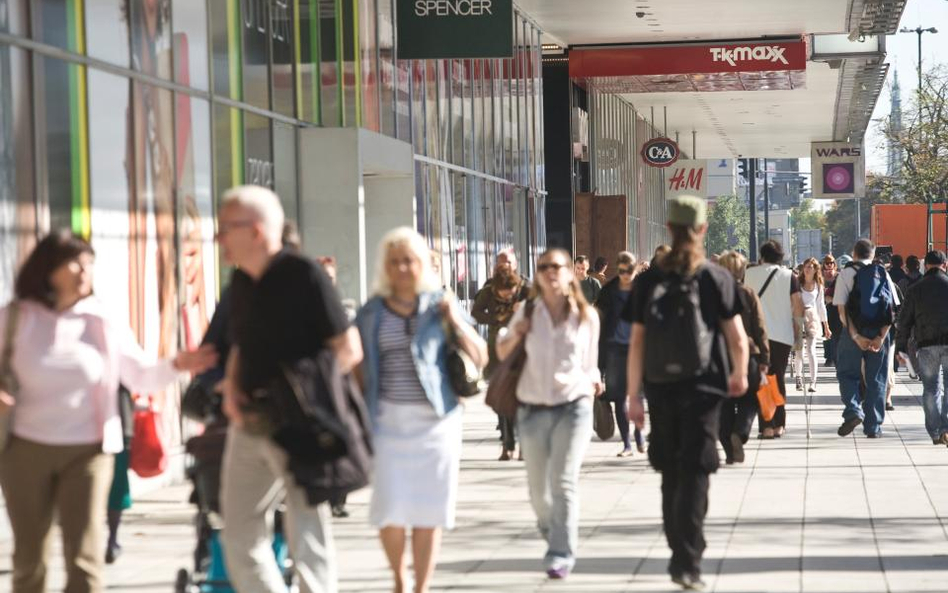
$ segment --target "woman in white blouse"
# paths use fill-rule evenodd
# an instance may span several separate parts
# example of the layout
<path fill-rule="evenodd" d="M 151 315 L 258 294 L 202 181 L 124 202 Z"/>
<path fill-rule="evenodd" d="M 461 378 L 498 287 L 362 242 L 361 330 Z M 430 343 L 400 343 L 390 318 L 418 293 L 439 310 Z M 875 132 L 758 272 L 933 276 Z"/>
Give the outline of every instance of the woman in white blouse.
<path fill-rule="evenodd" d="M 9 429 L 0 458 L 0 481 L 14 538 L 12 589 L 15 593 L 38 593 L 45 590 L 46 542 L 55 514 L 61 527 L 67 576 L 66 591 L 101 591 L 106 502 L 113 471 L 112 454 L 122 450 L 123 438 L 117 406 L 119 381 L 135 391 L 157 391 L 173 383 L 182 371 L 199 372 L 213 365 L 217 356 L 212 347 L 178 354 L 174 359 L 153 361 L 140 349 L 126 323 L 111 322 L 104 306 L 92 296 L 92 268 L 95 256 L 89 243 L 63 230 L 42 239 L 21 268 L 15 283 L 15 300 L 0 311 L 0 336 L 10 335 L 12 351 L 11 368 L 20 388 L 14 393 L 0 392 L 0 413 Z"/>
<path fill-rule="evenodd" d="M 804 308 L 804 318 L 798 321 L 803 327 L 803 337 L 802 352 L 798 352 L 794 359 L 797 391 L 802 391 L 804 387 L 803 378 L 803 359 L 806 358 L 808 363 L 808 390 L 811 394 L 815 391 L 817 371 L 816 344 L 817 339 L 827 339 L 831 337 L 824 295 L 823 277 L 819 263 L 814 257 L 803 262 L 801 280 L 801 296 Z"/>
<path fill-rule="evenodd" d="M 549 546 L 543 564 L 550 579 L 566 578 L 574 566 L 578 538 L 579 506 L 578 480 L 581 464 L 592 433 L 592 398 L 603 391 L 598 363 L 599 316 L 584 299 L 581 288 L 574 276 L 571 257 L 565 251 L 554 248 L 539 257 L 535 286 L 537 295 L 529 320 L 524 313 L 528 307 L 520 307 L 509 323 L 507 332 L 497 341 L 497 352 L 501 360 L 509 356 L 519 341 L 526 339 L 527 362 L 518 383 L 517 396 L 521 404 L 516 418 L 526 465 L 531 503 L 536 514 L 540 531 Z"/>

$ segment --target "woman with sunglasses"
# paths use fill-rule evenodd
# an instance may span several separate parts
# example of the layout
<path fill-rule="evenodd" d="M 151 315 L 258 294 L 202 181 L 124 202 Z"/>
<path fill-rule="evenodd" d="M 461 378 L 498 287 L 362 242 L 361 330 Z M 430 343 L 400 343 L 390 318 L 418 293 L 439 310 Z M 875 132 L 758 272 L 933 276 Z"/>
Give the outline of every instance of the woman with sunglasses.
<path fill-rule="evenodd" d="M 575 276 L 570 256 L 560 248 L 544 252 L 539 258 L 534 288 L 535 296 L 528 306 L 519 308 L 497 344 L 498 357 L 502 360 L 509 356 L 521 340 L 525 340 L 527 359 L 517 387 L 517 395 L 521 404 L 517 415 L 521 444 L 526 463 L 530 500 L 537 517 L 539 529 L 548 546 L 543 565 L 550 579 L 566 578 L 574 566 L 578 542 L 579 503 L 578 480 L 580 467 L 592 433 L 592 398 L 601 394 L 603 389 L 597 364 L 600 322 L 595 310 L 586 302 Z"/>
<path fill-rule="evenodd" d="M 599 343 L 599 366 L 605 378 L 605 391 L 601 397 L 604 403 L 613 405 L 616 421 L 624 447 L 616 456 L 627 457 L 633 454 L 628 416 L 626 384 L 627 380 L 626 365 L 631 325 L 620 317 L 632 291 L 633 281 L 640 269 L 633 254 L 625 250 L 617 255 L 617 275 L 603 287 L 596 304 L 600 314 L 601 328 Z M 645 453 L 645 445 L 641 430 L 637 426 L 634 430 L 636 446 L 640 453 Z"/>
<path fill-rule="evenodd" d="M 832 305 L 836 280 L 839 270 L 838 264 L 832 254 L 827 254 L 822 260 L 822 273 L 824 289 L 824 301 L 827 311 L 827 319 L 829 326 L 830 334 L 824 341 L 824 348 L 825 366 L 830 367 L 835 366 L 837 338 L 842 327 L 838 309 Z"/>

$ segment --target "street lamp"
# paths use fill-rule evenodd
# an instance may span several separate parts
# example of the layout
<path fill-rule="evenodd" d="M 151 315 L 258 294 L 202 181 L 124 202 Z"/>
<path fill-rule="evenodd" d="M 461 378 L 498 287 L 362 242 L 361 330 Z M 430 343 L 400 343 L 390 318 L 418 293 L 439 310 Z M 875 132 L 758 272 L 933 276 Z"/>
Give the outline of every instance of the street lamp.
<path fill-rule="evenodd" d="M 919 96 L 922 92 L 922 37 L 923 33 L 930 33 L 934 34 L 938 32 L 937 28 L 933 27 L 925 28 L 919 26 L 913 29 L 906 27 L 904 27 L 898 31 L 901 33 L 916 33 L 918 37 L 918 90 Z"/>

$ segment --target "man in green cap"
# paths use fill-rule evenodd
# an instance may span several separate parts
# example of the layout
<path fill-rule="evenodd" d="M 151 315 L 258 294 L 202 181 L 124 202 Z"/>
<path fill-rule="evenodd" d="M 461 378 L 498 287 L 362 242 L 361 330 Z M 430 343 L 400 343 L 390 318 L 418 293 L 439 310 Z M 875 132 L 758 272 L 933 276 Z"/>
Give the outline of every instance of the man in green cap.
<path fill-rule="evenodd" d="M 709 477 L 720 465 L 716 445 L 721 402 L 726 397 L 741 397 L 747 392 L 748 345 L 740 314 L 743 308 L 735 279 L 727 270 L 706 261 L 703 247 L 707 226 L 706 201 L 698 197 L 688 196 L 667 200 L 667 225 L 672 242 L 671 250 L 659 263 L 637 277 L 623 316 L 632 325 L 628 363 L 629 418 L 638 427 L 644 426 L 644 408 L 637 395 L 643 385 L 648 402 L 652 429 L 648 454 L 651 465 L 662 474 L 663 526 L 672 555 L 668 570 L 673 581 L 688 590 L 704 589 L 699 566 L 705 547 L 703 524 L 708 506 Z"/>

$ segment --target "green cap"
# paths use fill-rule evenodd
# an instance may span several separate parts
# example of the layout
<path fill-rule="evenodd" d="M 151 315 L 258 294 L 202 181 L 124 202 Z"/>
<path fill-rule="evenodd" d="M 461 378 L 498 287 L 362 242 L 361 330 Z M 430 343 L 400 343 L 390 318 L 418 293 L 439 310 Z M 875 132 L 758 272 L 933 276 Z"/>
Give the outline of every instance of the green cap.
<path fill-rule="evenodd" d="M 707 212 L 706 200 L 695 196 L 679 196 L 668 200 L 667 209 L 667 223 L 686 226 L 699 226 L 707 222 L 706 210 Z"/>

